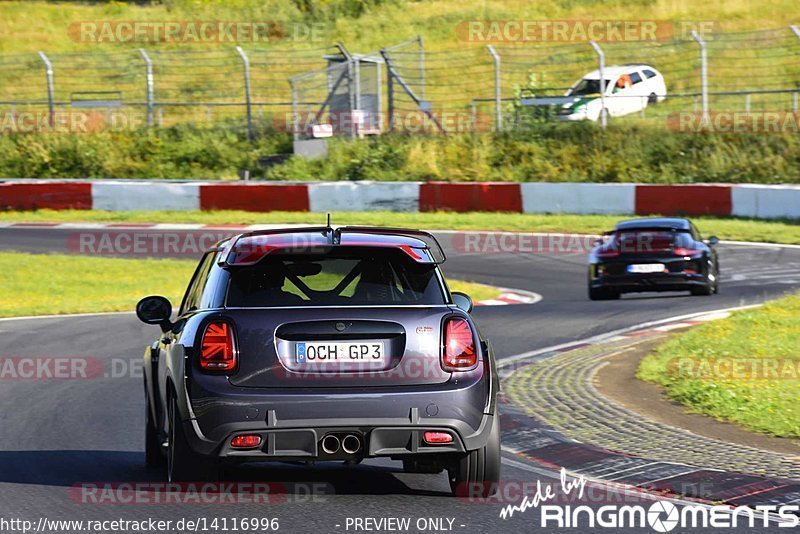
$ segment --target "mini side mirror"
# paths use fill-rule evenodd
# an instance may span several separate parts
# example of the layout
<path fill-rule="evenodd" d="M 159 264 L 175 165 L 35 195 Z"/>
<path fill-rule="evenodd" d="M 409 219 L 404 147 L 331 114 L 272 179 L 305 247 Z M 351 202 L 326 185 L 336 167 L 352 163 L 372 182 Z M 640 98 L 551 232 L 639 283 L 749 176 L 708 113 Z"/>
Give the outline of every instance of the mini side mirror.
<path fill-rule="evenodd" d="M 707 241 L 709 245 L 713 245 L 712 246 L 719 244 L 719 240 L 717 236 L 710 236 Z"/>
<path fill-rule="evenodd" d="M 471 313 L 473 306 L 473 302 L 471 298 L 467 294 L 460 292 L 452 292 L 451 294 L 454 304 L 460 309 L 467 313 Z"/>
<path fill-rule="evenodd" d="M 167 332 L 172 326 L 171 320 L 172 308 L 170 301 L 166 298 L 162 296 L 149 296 L 140 300 L 136 306 L 136 315 L 143 323 L 150 324 L 159 325 L 163 332 Z"/>

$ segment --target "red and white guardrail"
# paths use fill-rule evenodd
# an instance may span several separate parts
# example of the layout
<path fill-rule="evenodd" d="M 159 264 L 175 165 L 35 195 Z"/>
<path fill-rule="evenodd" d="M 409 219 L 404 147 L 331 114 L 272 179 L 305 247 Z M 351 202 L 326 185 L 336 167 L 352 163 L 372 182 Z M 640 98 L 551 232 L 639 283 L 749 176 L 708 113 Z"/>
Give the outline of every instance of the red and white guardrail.
<path fill-rule="evenodd" d="M 567 183 L 443 182 L 188 182 L 153 180 L 132 181 L 112 180 L 8 180 L 0 182 L 0 209 L 92 209 L 113 211 L 192 210 L 299 211 L 321 212 L 342 211 L 389 211 L 420 212 L 441 210 L 459 212 L 478 211 L 523 213 L 709 215 L 761 218 L 800 218 L 800 186 L 782 185 L 720 184 L 683 185 Z"/>

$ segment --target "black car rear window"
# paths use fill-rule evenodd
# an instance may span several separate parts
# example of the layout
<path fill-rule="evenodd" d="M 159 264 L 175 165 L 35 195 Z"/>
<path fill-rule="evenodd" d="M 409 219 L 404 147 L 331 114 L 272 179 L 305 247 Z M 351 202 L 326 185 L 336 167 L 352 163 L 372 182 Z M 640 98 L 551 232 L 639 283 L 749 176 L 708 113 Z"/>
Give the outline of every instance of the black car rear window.
<path fill-rule="evenodd" d="M 666 250 L 676 247 L 692 247 L 693 241 L 688 232 L 664 230 L 622 230 L 615 233 L 612 238 L 612 246 L 624 253 L 641 253 L 654 252 Z"/>
<path fill-rule="evenodd" d="M 436 273 L 436 265 L 418 263 L 402 250 L 359 247 L 343 248 L 324 254 L 271 254 L 254 266 L 232 268 L 226 303 L 227 307 L 335 306 L 392 305 L 439 305 L 445 303 L 444 293 Z"/>

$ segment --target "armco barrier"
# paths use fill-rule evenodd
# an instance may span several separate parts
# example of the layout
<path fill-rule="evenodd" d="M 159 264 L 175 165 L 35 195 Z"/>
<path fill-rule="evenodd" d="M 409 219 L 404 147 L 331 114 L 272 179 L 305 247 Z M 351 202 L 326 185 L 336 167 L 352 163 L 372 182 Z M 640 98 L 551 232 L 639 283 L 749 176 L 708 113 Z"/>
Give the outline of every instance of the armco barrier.
<path fill-rule="evenodd" d="M 735 184 L 679 185 L 565 183 L 426 182 L 186 182 L 156 180 L 133 181 L 113 180 L 77 181 L 55 180 L 9 180 L 0 183 L 0 209 L 95 209 L 113 211 L 198 210 L 293 211 L 327 212 L 332 211 L 389 211 L 406 212 L 429 211 L 594 214 L 647 215 L 730 215 L 765 219 L 776 218 L 800 218 L 800 186 Z"/>
<path fill-rule="evenodd" d="M 485 182 L 474 183 L 428 182 L 420 185 L 419 211 L 432 211 L 443 210 L 460 212 L 479 211 L 522 212 L 522 197 L 520 183 L 507 183 Z"/>
<path fill-rule="evenodd" d="M 26 210 L 43 209 L 92 209 L 93 204 L 92 185 L 87 182 L 49 182 L 45 183 L 29 182 L 2 182 L 0 186 L 0 209 Z"/>
<path fill-rule="evenodd" d="M 666 215 L 728 215 L 732 214 L 731 185 L 636 185 L 635 213 L 641 215 L 659 214 Z"/>

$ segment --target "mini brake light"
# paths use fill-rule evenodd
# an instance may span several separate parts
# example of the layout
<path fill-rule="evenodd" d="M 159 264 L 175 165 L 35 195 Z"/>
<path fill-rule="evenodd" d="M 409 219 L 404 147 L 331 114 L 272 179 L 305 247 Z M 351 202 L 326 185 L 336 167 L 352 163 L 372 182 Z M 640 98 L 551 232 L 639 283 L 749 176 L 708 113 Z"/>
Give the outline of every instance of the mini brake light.
<path fill-rule="evenodd" d="M 446 371 L 452 371 L 465 370 L 473 367 L 477 362 L 477 353 L 472 330 L 468 322 L 464 319 L 460 317 L 453 317 L 446 320 L 444 327 L 444 337 L 442 365 Z"/>
<path fill-rule="evenodd" d="M 446 432 L 430 431 L 425 431 L 423 434 L 423 441 L 427 444 L 433 445 L 444 444 L 448 444 L 454 441 L 453 437 L 450 433 Z"/>
<path fill-rule="evenodd" d="M 231 440 L 230 444 L 232 448 L 243 449 L 248 449 L 257 447 L 261 445 L 262 439 L 260 435 L 254 434 L 245 434 L 236 436 Z"/>
<path fill-rule="evenodd" d="M 237 356 L 235 351 L 233 329 L 232 325 L 225 321 L 213 321 L 206 326 L 201 343 L 200 366 L 204 371 L 227 372 L 233 371 L 237 365 Z"/>

